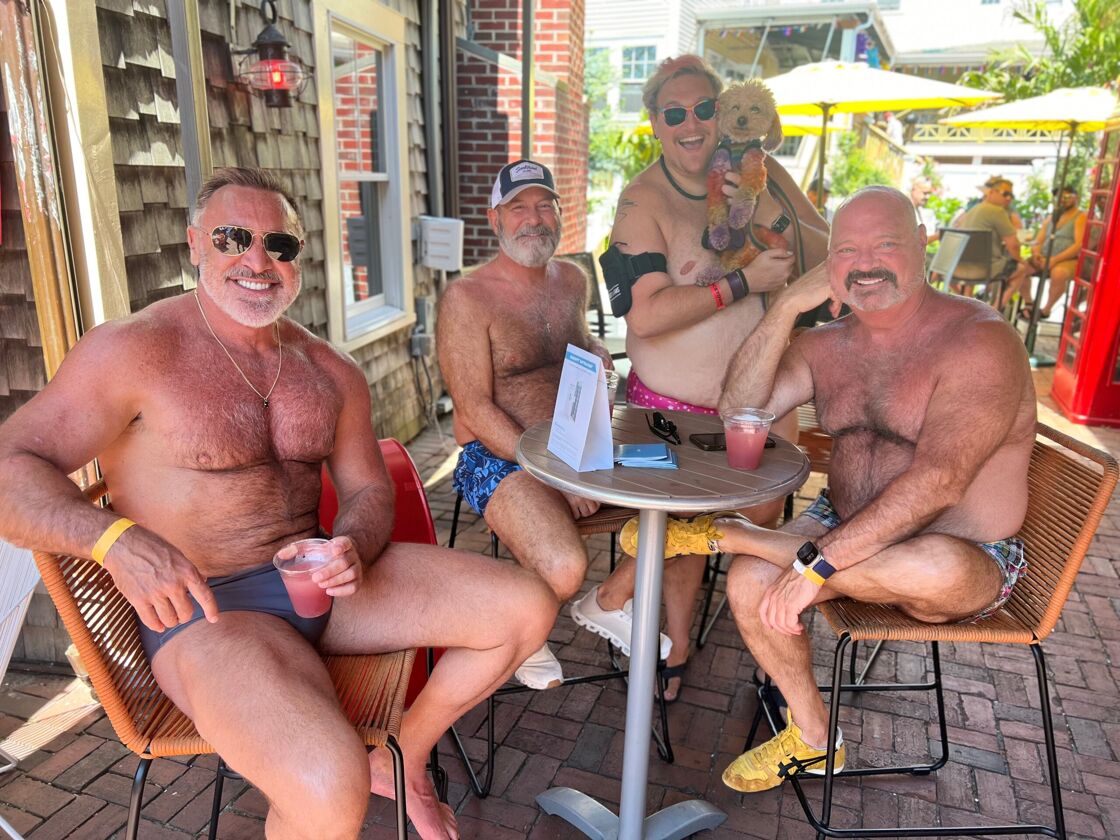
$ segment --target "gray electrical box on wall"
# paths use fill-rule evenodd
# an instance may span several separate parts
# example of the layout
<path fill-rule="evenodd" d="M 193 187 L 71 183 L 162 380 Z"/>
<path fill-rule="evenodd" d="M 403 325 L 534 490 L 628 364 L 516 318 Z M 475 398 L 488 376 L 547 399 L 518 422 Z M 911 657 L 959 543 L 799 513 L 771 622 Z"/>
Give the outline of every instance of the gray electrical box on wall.
<path fill-rule="evenodd" d="M 463 260 L 464 221 L 458 219 L 424 216 L 420 216 L 420 242 L 421 264 L 426 267 L 446 271 L 461 271 Z"/>

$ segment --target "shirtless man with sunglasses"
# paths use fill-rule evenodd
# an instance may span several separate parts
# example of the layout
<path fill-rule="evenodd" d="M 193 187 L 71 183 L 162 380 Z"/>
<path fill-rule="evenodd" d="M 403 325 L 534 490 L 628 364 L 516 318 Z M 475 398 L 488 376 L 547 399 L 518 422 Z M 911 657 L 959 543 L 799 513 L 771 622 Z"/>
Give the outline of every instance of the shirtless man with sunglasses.
<path fill-rule="evenodd" d="M 782 288 L 797 269 L 799 239 L 806 271 L 824 260 L 827 249 L 828 226 L 779 163 L 771 157 L 766 161 L 770 187 L 760 195 L 754 221 L 768 227 L 784 215 L 789 250 L 766 249 L 744 271 L 748 289 L 732 288 L 715 252 L 701 247 L 707 220 L 707 168 L 719 142 L 715 104 L 724 84 L 714 70 L 698 56 L 686 55 L 664 61 L 642 90 L 654 135 L 661 141 L 663 156 L 640 174 L 622 191 L 610 240 L 625 254 L 664 254 L 668 270 L 648 272 L 632 283 L 626 347 L 632 366 L 627 385 L 627 403 L 648 408 L 715 413 L 724 373 L 734 352 L 763 317 L 765 293 Z M 692 555 L 666 564 L 664 575 L 667 633 L 672 642 L 666 700 L 673 701 L 679 692 L 680 674 L 688 658 L 693 609 L 706 558 Z M 625 601 L 633 595 L 633 560 L 628 558 L 608 580 L 572 606 L 577 623 L 625 626 L 617 618 Z M 765 524 L 781 512 L 782 501 L 751 512 L 753 521 Z M 795 416 L 774 428 L 785 437 L 797 436 Z M 779 132 L 767 138 L 767 148 L 781 141 Z M 711 284 L 727 307 L 718 310 Z"/>
<path fill-rule="evenodd" d="M 223 169 L 202 187 L 188 235 L 192 262 L 200 269 L 198 291 L 161 301 L 130 317 L 98 326 L 82 338 L 45 389 L 0 427 L 0 537 L 16 544 L 99 560 L 134 608 L 156 681 L 225 760 L 258 788 L 270 803 L 265 829 L 270 838 L 357 838 L 371 793 L 393 796 L 392 768 L 386 749 L 368 753 L 340 708 L 319 653 L 365 654 L 428 646 L 448 648 L 404 719 L 399 743 L 404 753 L 408 814 L 421 837 L 434 840 L 459 837 L 452 811 L 437 800 L 424 763 L 447 726 L 497 688 L 547 637 L 558 608 L 541 579 L 518 567 L 433 546 L 391 544 L 394 492 L 370 419 L 370 392 L 363 373 L 351 359 L 283 315 L 300 290 L 303 228 L 291 199 L 271 176 L 258 170 Z M 329 612 L 317 619 L 298 618 L 270 560 L 293 541 L 319 536 L 320 469 L 325 461 L 340 501 L 328 564 L 315 578 L 333 599 Z M 113 511 L 93 507 L 66 476 L 97 457 L 112 495 Z"/>

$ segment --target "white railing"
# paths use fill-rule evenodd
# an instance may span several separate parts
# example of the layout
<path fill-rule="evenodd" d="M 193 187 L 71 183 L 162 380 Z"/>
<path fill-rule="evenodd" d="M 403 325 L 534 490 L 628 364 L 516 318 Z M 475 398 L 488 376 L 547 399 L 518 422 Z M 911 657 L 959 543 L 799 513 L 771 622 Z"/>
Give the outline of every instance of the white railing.
<path fill-rule="evenodd" d="M 987 142 L 1012 143 L 1021 142 L 1025 143 L 1056 142 L 1063 136 L 1063 132 L 1029 129 L 991 128 L 979 128 L 932 124 L 920 124 L 915 126 L 909 143 L 983 143 Z"/>

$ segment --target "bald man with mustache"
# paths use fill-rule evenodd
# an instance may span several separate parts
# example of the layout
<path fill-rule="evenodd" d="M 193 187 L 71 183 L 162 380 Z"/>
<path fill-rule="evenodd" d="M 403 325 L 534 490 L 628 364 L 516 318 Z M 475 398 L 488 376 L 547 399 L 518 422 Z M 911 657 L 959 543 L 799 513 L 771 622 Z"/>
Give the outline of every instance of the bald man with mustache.
<path fill-rule="evenodd" d="M 968 620 L 993 612 L 1005 602 L 1026 565 L 1022 543 L 1015 536 L 1024 519 L 1027 501 L 1027 469 L 1035 435 L 1036 399 L 1026 351 L 1014 330 L 987 303 L 934 291 L 924 278 L 925 229 L 917 223 L 909 197 L 894 189 L 873 186 L 851 196 L 836 212 L 826 261 L 783 292 L 731 362 L 720 407 L 759 406 L 780 415 L 814 399 L 821 427 L 834 438 L 828 487 L 806 511 L 776 532 L 713 514 L 704 547 L 736 554 L 728 579 L 728 594 L 739 630 L 752 653 L 789 702 L 789 726 L 775 738 L 737 758 L 724 772 L 724 783 L 743 793 L 775 788 L 791 772 L 824 773 L 828 713 L 813 676 L 811 649 L 799 615 L 811 605 L 839 597 L 893 605 L 919 620 L 936 623 Z M 852 314 L 787 340 L 797 316 L 831 297 L 834 310 L 847 303 Z M 675 539 L 672 525 L 667 539 L 673 551 L 694 551 L 697 547 Z M 844 765 L 842 733 L 838 743 L 837 770 Z"/>

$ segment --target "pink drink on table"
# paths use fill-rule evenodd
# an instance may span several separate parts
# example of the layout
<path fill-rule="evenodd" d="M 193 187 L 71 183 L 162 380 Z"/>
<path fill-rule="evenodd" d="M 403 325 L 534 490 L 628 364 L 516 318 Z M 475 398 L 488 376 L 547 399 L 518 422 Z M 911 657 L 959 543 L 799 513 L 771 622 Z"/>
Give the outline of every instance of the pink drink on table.
<path fill-rule="evenodd" d="M 721 413 L 725 429 L 728 464 L 733 468 L 749 470 L 756 469 L 760 463 L 770 426 L 774 418 L 773 414 L 759 409 L 739 408 Z"/>
<path fill-rule="evenodd" d="M 331 607 L 331 596 L 313 579 L 312 575 L 330 561 L 329 541 L 321 539 L 307 539 L 294 543 L 296 550 L 295 556 L 286 558 L 274 557 L 274 564 L 280 573 L 294 610 L 300 617 L 311 618 L 323 615 Z"/>

